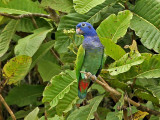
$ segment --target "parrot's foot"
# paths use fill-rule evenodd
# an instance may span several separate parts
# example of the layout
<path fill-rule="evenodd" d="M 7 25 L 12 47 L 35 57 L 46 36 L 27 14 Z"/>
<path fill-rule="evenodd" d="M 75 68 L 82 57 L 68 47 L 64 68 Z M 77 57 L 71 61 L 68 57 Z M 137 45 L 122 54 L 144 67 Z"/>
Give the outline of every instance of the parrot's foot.
<path fill-rule="evenodd" d="M 93 83 L 96 81 L 97 78 L 94 74 L 92 79 L 91 79 Z"/>
<path fill-rule="evenodd" d="M 88 72 L 84 75 L 85 79 L 90 79 L 92 75 L 90 72 Z"/>
<path fill-rule="evenodd" d="M 94 74 L 93 76 L 90 72 L 86 72 L 88 73 L 84 75 L 85 79 L 91 79 L 93 83 L 94 82 L 95 82 L 97 78 Z"/>

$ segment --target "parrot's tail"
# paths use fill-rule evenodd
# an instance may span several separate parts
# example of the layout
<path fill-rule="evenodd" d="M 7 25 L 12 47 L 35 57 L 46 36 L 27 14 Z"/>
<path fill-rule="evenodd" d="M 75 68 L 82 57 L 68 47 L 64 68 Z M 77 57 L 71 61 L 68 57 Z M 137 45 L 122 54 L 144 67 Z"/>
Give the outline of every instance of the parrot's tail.
<path fill-rule="evenodd" d="M 78 95 L 80 99 L 82 99 L 86 97 L 88 88 L 90 83 L 90 81 L 85 79 L 81 79 L 79 82 L 78 87 Z"/>

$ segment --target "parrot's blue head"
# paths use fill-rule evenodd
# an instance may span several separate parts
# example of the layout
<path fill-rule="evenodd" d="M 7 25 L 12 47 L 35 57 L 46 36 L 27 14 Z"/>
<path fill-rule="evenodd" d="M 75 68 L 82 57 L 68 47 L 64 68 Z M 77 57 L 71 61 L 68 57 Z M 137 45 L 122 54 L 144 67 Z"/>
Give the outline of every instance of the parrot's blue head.
<path fill-rule="evenodd" d="M 85 37 L 86 36 L 96 36 L 97 35 L 96 31 L 90 23 L 86 22 L 83 22 L 79 23 L 76 27 L 76 32 L 77 34 L 81 34 Z"/>

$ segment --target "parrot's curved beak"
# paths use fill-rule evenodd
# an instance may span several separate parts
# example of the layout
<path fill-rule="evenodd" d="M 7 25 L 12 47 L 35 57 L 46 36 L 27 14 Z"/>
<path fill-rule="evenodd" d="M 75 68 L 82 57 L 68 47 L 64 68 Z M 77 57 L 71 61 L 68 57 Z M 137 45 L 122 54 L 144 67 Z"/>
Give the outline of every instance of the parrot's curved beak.
<path fill-rule="evenodd" d="M 76 28 L 76 33 L 79 34 L 84 34 L 84 33 L 80 28 Z"/>

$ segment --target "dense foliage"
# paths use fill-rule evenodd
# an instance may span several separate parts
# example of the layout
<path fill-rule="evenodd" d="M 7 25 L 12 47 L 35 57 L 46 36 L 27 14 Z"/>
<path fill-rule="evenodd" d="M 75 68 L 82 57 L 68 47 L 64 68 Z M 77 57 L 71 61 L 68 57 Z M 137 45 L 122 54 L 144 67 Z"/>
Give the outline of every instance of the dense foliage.
<path fill-rule="evenodd" d="M 0 84 L 0 120 L 7 120 L 14 119 L 14 114 L 16 119 L 35 120 L 88 120 L 92 119 L 101 120 L 122 120 L 133 119 L 137 120 L 139 119 L 158 120 L 160 115 L 158 112 L 160 105 L 159 103 L 160 99 L 160 22 L 160 0 L 0 0 L 0 67 L 1 71 Z M 77 82 L 74 67 L 78 49 L 83 40 L 83 36 L 79 36 L 75 34 L 75 27 L 78 23 L 83 21 L 91 23 L 96 30 L 101 41 L 105 48 L 105 60 L 103 69 L 101 75 L 106 82 L 115 90 L 122 95 L 117 97 L 112 90 L 108 92 L 104 86 L 95 82 L 88 91 L 87 98 L 84 100 L 78 98 L 77 93 Z M 129 100 L 131 100 L 150 109 L 147 111 L 140 106 L 138 107 Z M 12 119 L 8 112 L 13 112 Z M 9 105 L 10 109 L 6 107 L 5 102 Z"/>

